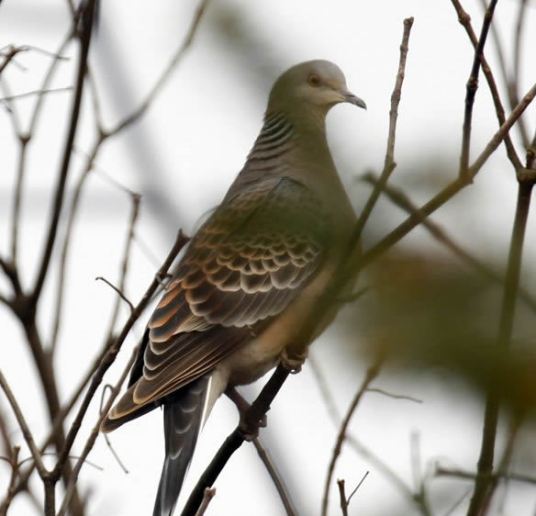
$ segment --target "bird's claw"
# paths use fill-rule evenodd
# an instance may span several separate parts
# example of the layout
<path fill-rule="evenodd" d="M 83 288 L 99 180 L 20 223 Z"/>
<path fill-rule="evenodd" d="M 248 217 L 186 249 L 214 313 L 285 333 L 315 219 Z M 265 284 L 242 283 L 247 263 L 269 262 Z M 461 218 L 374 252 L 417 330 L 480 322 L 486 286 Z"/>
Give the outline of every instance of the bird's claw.
<path fill-rule="evenodd" d="M 263 414 L 258 421 L 253 421 L 251 417 L 248 417 L 249 412 L 248 412 L 251 406 L 238 392 L 234 387 L 231 387 L 226 390 L 226 395 L 235 403 L 240 415 L 240 421 L 239 425 L 246 441 L 250 442 L 257 438 L 259 433 L 259 428 L 265 428 L 267 425 L 267 415 Z"/>
<path fill-rule="evenodd" d="M 296 374 L 300 372 L 303 365 L 308 355 L 308 348 L 306 348 L 301 352 L 297 352 L 293 351 L 291 355 L 287 349 L 283 350 L 280 357 L 280 363 L 292 374 Z"/>
<path fill-rule="evenodd" d="M 267 426 L 267 420 L 266 415 L 263 415 L 258 422 L 254 422 L 248 421 L 248 417 L 241 417 L 240 425 L 239 426 L 245 440 L 249 442 L 254 441 L 258 437 L 259 433 L 259 429 Z"/>

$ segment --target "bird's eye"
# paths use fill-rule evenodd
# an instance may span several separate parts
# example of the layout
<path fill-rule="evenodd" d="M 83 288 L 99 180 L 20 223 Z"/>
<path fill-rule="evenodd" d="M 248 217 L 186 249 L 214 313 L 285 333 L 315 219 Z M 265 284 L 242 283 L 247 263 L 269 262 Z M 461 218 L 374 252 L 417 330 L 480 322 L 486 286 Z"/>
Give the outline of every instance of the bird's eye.
<path fill-rule="evenodd" d="M 314 87 L 317 87 L 321 85 L 321 83 L 320 79 L 317 75 L 313 74 L 309 76 L 308 81 L 309 84 Z"/>

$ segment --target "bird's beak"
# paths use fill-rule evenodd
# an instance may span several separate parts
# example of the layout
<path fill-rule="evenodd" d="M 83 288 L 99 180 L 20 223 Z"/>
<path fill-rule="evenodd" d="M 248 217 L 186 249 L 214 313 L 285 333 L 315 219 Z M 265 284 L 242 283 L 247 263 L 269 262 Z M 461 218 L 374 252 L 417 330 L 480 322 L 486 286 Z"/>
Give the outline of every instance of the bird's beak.
<path fill-rule="evenodd" d="M 366 110 L 367 108 L 366 103 L 360 98 L 355 95 L 349 91 L 346 90 L 341 92 L 342 95 L 344 99 L 344 102 L 349 103 Z"/>

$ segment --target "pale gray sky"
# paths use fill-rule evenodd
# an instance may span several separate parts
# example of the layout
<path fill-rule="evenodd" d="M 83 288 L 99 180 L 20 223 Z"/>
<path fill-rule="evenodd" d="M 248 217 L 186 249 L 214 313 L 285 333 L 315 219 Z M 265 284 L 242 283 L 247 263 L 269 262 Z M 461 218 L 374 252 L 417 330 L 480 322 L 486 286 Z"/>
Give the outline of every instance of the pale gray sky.
<path fill-rule="evenodd" d="M 385 149 L 390 98 L 396 71 L 403 18 L 415 16 L 399 118 L 394 182 L 410 189 L 416 201 L 423 201 L 454 176 L 458 160 L 465 88 L 473 54 L 449 0 L 381 0 L 371 1 L 269 0 L 213 0 L 191 49 L 145 117 L 137 125 L 106 145 L 97 165 L 117 181 L 144 195 L 138 233 L 161 260 L 180 225 L 189 232 L 201 215 L 217 203 L 242 164 L 261 124 L 266 95 L 278 73 L 296 62 L 317 57 L 333 60 L 345 71 L 350 88 L 367 102 L 367 112 L 337 106 L 328 118 L 329 139 L 340 171 L 359 208 L 367 190 L 353 178 L 370 169 L 381 170 Z M 383 387 L 424 399 L 421 405 L 370 395 L 359 409 L 353 428 L 357 436 L 411 483 L 410 433 L 419 431 L 424 471 L 440 456 L 459 467 L 474 468 L 480 437 L 480 403 L 449 377 L 403 378 L 392 374 L 377 382 Z M 68 310 L 57 360 L 65 397 L 100 344 L 114 294 L 94 277 L 116 278 L 129 207 L 128 197 L 95 174 L 86 190 L 69 269 Z M 197 2 L 117 0 L 104 3 L 90 60 L 96 74 L 105 120 L 111 124 L 135 108 L 147 93 L 184 35 Z M 302 515 L 318 514 L 325 472 L 336 435 L 308 366 L 300 375 L 290 378 L 269 415 L 269 427 L 261 434 L 276 455 Z M 163 437 L 159 410 L 110 435 L 115 447 L 131 473 L 123 474 L 100 438 L 89 459 L 105 469 L 83 468 L 81 486 L 92 490 L 89 516 L 140 516 L 150 514 L 163 456 Z M 479 256 L 505 259 L 517 187 L 503 149 L 499 150 L 469 189 L 436 216 Z M 25 197 L 21 254 L 25 278 L 34 272 L 47 213 L 48 193 L 57 171 L 67 112 L 66 93 L 50 95 L 41 123 L 39 139 L 33 147 Z M 207 514 L 242 516 L 272 516 L 284 513 L 252 446 L 245 445 L 233 458 L 218 481 L 216 495 Z M 0 44 L 32 44 L 54 51 L 64 34 L 68 17 L 62 0 L 4 0 L 0 9 Z M 0 307 L 3 345 L 0 362 L 33 427 L 39 429 L 46 416 L 20 330 L 4 308 Z M 354 485 L 369 468 L 372 472 L 352 502 L 351 511 L 368 516 L 417 514 L 384 477 L 361 458 L 346 449 L 335 475 Z M 353 371 L 344 367 L 353 337 L 333 327 L 314 345 L 313 352 L 330 380 L 340 410 L 344 411 L 367 365 Z M 201 437 L 183 492 L 187 493 L 237 419 L 232 406 L 223 400 L 215 409 Z M 8 116 L 0 111 L 1 164 L 0 185 L 0 251 L 5 251 L 16 154 Z M 498 126 L 484 79 L 475 104 L 472 156 L 476 157 Z M 19 57 L 27 72 L 12 66 L 7 77 L 14 94 L 37 87 L 48 58 L 32 53 Z M 536 47 L 536 2 L 528 2 L 521 93 L 536 80 L 536 65 L 528 50 Z M 136 246 L 127 291 L 132 300 L 139 298 L 157 266 Z M 533 516 L 536 499 L 534 489 L 512 485 L 504 514 Z M 456 500 L 442 490 L 454 486 L 460 498 L 470 484 L 442 479 L 431 482 L 431 497 L 441 516 Z M 517 1 L 501 0 L 495 14 L 509 57 Z M 382 203 L 374 213 L 377 231 L 388 231 L 402 216 Z M 106 378 L 114 381 L 143 327 L 139 324 Z M 77 147 L 86 150 L 91 142 L 91 120 L 86 108 Z M 53 86 L 71 85 L 74 61 L 62 65 Z M 535 256 L 535 217 L 530 219 L 526 264 Z M 477 29 L 482 18 L 479 0 L 464 1 Z M 40 318 L 48 336 L 52 293 L 48 291 Z M 13 504 L 12 516 L 31 514 L 23 498 Z M 402 244 L 430 245 L 419 231 Z M 0 462 L 0 493 L 7 482 L 7 471 Z M 331 514 L 339 514 L 337 492 L 333 488 Z M 536 109 L 532 106 L 526 121 L 534 132 Z M 32 103 L 19 100 L 24 120 Z M 75 159 L 71 179 L 77 177 L 82 161 Z M 526 285 L 536 287 L 535 275 L 526 276 Z M 464 503 L 453 515 L 464 514 Z"/>

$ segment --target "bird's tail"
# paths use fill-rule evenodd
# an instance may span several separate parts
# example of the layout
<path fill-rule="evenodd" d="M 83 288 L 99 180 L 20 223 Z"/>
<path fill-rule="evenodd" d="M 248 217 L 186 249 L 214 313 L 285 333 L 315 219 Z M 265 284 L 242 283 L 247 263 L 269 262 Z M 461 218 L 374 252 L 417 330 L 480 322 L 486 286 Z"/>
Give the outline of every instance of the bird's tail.
<path fill-rule="evenodd" d="M 210 392 L 210 375 L 206 375 L 185 386 L 164 403 L 165 460 L 163 466 L 154 508 L 153 516 L 171 516 L 178 498 L 186 472 L 191 460 L 200 430 L 210 408 L 209 404 Z"/>

